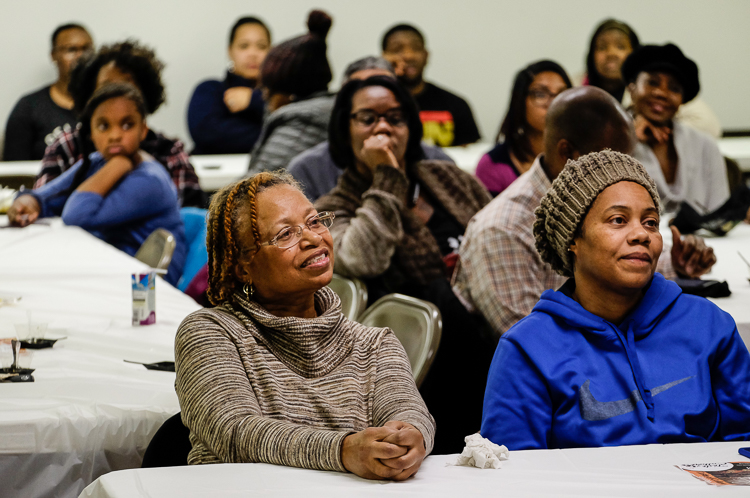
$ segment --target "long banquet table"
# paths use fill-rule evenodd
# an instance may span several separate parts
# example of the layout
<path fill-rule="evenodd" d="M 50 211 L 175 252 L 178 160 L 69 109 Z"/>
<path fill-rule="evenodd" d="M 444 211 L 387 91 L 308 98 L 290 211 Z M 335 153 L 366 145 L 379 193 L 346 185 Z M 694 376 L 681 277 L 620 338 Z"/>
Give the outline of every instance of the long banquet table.
<path fill-rule="evenodd" d="M 750 446 L 748 442 L 631 446 L 627 447 L 525 451 L 513 452 L 501 470 L 483 470 L 445 465 L 455 461 L 456 456 L 437 455 L 428 457 L 417 476 L 403 483 L 364 480 L 350 474 L 289 468 L 264 464 L 234 464 L 171 468 L 126 470 L 103 475 L 83 491 L 81 498 L 121 498 L 137 496 L 193 497 L 260 495 L 269 497 L 280 496 L 332 497 L 357 496 L 407 496 L 411 498 L 422 496 L 639 496 L 647 493 L 652 496 L 701 497 L 711 494 L 725 496 L 748 496 L 746 487 L 715 488 L 674 467 L 679 464 L 745 461 L 737 452 L 738 447 Z M 724 238 L 710 238 L 706 241 L 715 249 L 718 260 L 709 278 L 727 280 L 733 293 L 729 298 L 712 299 L 718 306 L 733 315 L 746 344 L 750 350 L 750 269 L 746 268 L 736 251 L 750 252 L 750 225 L 740 224 Z M 665 237 L 672 240 L 666 228 Z"/>
<path fill-rule="evenodd" d="M 78 228 L 63 226 L 60 220 L 52 220 L 51 227 L 37 224 L 23 229 L 0 228 L 0 292 L 23 296 L 16 305 L 0 307 L 0 338 L 14 336 L 14 324 L 26 322 L 28 309 L 34 322 L 48 322 L 47 337 L 68 336 L 52 348 L 33 351 L 31 367 L 36 369 L 33 383 L 0 384 L 0 497 L 75 497 L 89 483 L 109 471 L 137 467 L 152 436 L 164 421 L 180 409 L 174 389 L 175 373 L 147 370 L 141 365 L 124 363 L 124 359 L 145 362 L 172 360 L 175 331 L 183 318 L 199 306 L 190 298 L 159 278 L 156 284 L 156 324 L 140 327 L 131 326 L 132 305 L 130 273 L 147 269 L 145 265 Z"/>
<path fill-rule="evenodd" d="M 711 496 L 732 497 L 748 497 L 747 486 L 711 486 L 678 469 L 675 465 L 716 462 L 739 462 L 748 460 L 737 453 L 738 448 L 749 443 L 726 442 L 553 450 L 512 451 L 500 469 L 481 469 L 446 465 L 455 462 L 457 455 L 428 456 L 415 477 L 403 482 L 369 481 L 350 474 L 299 469 L 263 464 L 233 464 L 129 470 L 111 473 L 101 477 L 83 491 L 80 498 L 131 498 L 135 497 L 188 498 L 223 496 L 304 497 L 308 498 L 365 497 L 504 496 L 510 497 L 561 496 L 631 497 L 642 496 L 690 498 Z"/>
<path fill-rule="evenodd" d="M 191 161 L 199 178 L 201 186 L 205 191 L 214 191 L 242 177 L 246 174 L 250 158 L 249 154 L 229 154 L 225 155 L 203 155 L 191 156 Z M 443 149 L 462 170 L 473 174 L 480 158 L 495 145 L 490 143 L 479 142 L 465 146 L 451 147 Z M 746 173 L 750 172 L 750 137 L 726 137 L 716 141 L 723 155 L 735 159 L 738 163 L 741 170 Z M 39 161 L 20 161 L 16 162 L 0 162 L 0 174 L 23 174 L 36 175 L 41 167 Z"/>
<path fill-rule="evenodd" d="M 0 384 L 0 496 L 75 496 L 88 484 L 107 472 L 139 466 L 144 450 L 161 423 L 180 408 L 173 388 L 174 373 L 145 370 L 142 366 L 123 363 L 123 359 L 151 362 L 173 359 L 173 336 L 182 319 L 198 307 L 193 301 L 160 279 L 157 283 L 157 323 L 153 326 L 131 327 L 130 273 L 145 269 L 142 264 L 75 227 L 64 227 L 58 219 L 49 226 L 35 224 L 24 229 L 0 228 L 0 293 L 15 293 L 24 297 L 17 305 L 0 307 L 0 338 L 13 335 L 13 324 L 25 321 L 27 309 L 35 320 L 49 320 L 49 337 L 69 336 L 51 349 L 35 351 L 32 365 L 36 383 Z M 239 487 L 254 483 L 262 489 L 289 491 L 274 480 L 301 480 L 312 489 L 334 496 L 358 480 L 352 476 L 296 470 L 287 476 L 287 469 L 258 465 L 169 470 L 167 483 L 185 491 L 184 496 L 214 496 L 207 491 L 216 481 Z M 712 300 L 735 318 L 746 343 L 750 347 L 750 273 L 736 252 L 750 253 L 750 226 L 741 224 L 726 237 L 708 239 L 719 257 L 711 277 L 729 281 L 732 297 Z M 159 482 L 160 471 L 147 470 L 109 473 L 87 490 L 118 489 L 130 478 L 142 483 Z M 549 489 L 575 481 L 563 479 L 567 471 L 564 466 L 551 478 L 532 484 L 532 489 Z M 532 465 L 506 484 L 487 480 L 488 489 L 498 486 L 525 487 L 524 480 L 534 481 Z M 543 473 L 550 459 L 560 459 L 560 465 L 579 453 L 561 453 L 527 461 L 540 463 L 536 472 Z M 431 456 L 421 475 L 441 474 L 445 456 Z M 585 488 L 589 494 L 605 494 L 598 477 Z M 357 492 L 376 494 L 382 490 L 401 489 L 368 484 Z M 206 477 L 206 487 L 182 476 L 181 472 Z M 648 486 L 661 486 L 659 474 L 647 472 Z M 696 486 L 681 476 L 665 478 L 667 483 L 681 479 L 687 486 Z M 642 458 L 630 449 L 614 453 Z M 429 491 L 440 489 L 440 485 L 419 484 Z M 697 453 L 695 459 L 670 463 L 690 463 L 705 455 Z M 493 474 L 480 473 L 479 482 Z M 460 486 L 483 486 L 464 483 L 460 477 Z"/>

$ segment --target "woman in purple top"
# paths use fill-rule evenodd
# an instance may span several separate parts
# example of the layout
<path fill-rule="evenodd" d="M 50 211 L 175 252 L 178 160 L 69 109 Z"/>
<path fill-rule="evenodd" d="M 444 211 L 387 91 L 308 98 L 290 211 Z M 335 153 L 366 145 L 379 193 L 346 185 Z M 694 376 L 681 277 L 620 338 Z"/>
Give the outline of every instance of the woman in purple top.
<path fill-rule="evenodd" d="M 534 63 L 521 70 L 515 77 L 509 108 L 500 128 L 497 138 L 498 144 L 480 159 L 475 174 L 493 196 L 498 195 L 519 176 L 530 168 L 534 160 L 543 150 L 543 134 L 547 109 L 555 96 L 572 86 L 570 79 L 563 68 L 553 61 L 543 60 Z"/>

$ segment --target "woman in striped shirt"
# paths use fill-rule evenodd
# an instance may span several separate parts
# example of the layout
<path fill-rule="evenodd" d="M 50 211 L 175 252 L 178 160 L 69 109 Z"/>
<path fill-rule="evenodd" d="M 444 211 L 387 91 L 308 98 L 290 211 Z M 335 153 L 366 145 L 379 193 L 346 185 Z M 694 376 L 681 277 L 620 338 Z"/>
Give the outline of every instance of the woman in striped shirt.
<path fill-rule="evenodd" d="M 290 177 L 284 174 L 262 173 L 229 186 L 215 195 L 210 208 L 208 224 L 209 278 L 208 297 L 217 307 L 192 313 L 180 326 L 176 339 L 177 394 L 193 448 L 187 460 L 190 464 L 228 462 L 260 462 L 324 470 L 349 471 L 366 478 L 404 480 L 416 472 L 433 445 L 435 424 L 416 388 L 404 349 L 390 330 L 365 327 L 342 316 L 340 298 L 327 287 L 333 275 L 333 243 L 328 228 L 335 218 L 331 212 L 317 213 Z"/>

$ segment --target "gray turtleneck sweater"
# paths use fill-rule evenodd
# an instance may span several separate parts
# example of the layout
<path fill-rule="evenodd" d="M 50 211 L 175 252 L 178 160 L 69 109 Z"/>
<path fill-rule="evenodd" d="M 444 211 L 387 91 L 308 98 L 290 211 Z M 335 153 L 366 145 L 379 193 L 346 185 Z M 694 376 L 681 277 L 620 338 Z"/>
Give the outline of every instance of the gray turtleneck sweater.
<path fill-rule="evenodd" d="M 346 471 L 341 460 L 341 448 L 346 435 L 395 420 L 410 423 L 422 433 L 428 454 L 433 445 L 435 425 L 414 383 L 408 359 L 399 341 L 389 329 L 369 328 L 343 317 L 339 297 L 327 287 L 316 292 L 315 302 L 318 318 L 275 317 L 255 303 L 236 293 L 233 302 L 195 312 L 185 319 L 177 332 L 175 348 L 177 378 L 176 389 L 182 411 L 182 420 L 189 429 L 192 448 L 188 458 L 190 464 L 229 462 L 258 462 L 322 470 Z"/>

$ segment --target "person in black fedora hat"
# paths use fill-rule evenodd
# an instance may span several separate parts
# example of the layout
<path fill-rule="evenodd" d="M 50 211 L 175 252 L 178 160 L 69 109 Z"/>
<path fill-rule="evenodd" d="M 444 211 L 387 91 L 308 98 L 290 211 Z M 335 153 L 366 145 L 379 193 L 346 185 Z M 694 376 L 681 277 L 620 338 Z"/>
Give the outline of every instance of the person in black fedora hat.
<path fill-rule="evenodd" d="M 712 138 L 678 121 L 674 117 L 681 105 L 694 99 L 700 90 L 698 66 L 673 44 L 660 45 L 645 45 L 634 51 L 623 64 L 622 72 L 632 99 L 631 111 L 633 115 L 638 143 L 633 155 L 643 164 L 655 181 L 666 212 L 675 211 L 684 200 L 701 212 L 713 211 L 724 203 L 729 196 L 729 188 L 724 161 L 716 143 Z"/>
<path fill-rule="evenodd" d="M 692 100 L 698 94 L 700 87 L 698 72 L 698 68 L 694 61 L 686 57 L 676 45 L 669 43 L 663 46 L 655 45 L 646 45 L 634 51 L 625 61 L 622 68 L 623 76 L 627 83 L 634 83 L 640 72 L 647 71 L 663 72 L 673 76 L 682 87 L 682 103 L 686 103 Z"/>

